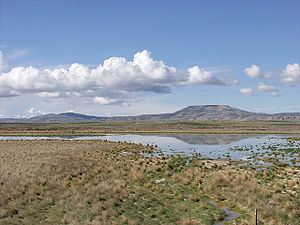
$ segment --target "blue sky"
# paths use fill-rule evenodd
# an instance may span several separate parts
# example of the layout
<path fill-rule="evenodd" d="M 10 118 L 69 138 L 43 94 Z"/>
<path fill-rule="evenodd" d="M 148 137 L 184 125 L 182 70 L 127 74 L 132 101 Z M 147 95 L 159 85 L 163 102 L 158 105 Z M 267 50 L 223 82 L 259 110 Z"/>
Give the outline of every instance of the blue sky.
<path fill-rule="evenodd" d="M 48 112 L 74 111 L 83 113 L 99 115 L 120 115 L 145 113 L 170 112 L 189 105 L 212 104 L 226 104 L 248 110 L 269 112 L 290 111 L 300 111 L 300 104 L 297 100 L 300 96 L 300 41 L 300 4 L 299 0 L 231 1 L 191 1 L 166 1 L 83 1 L 53 0 L 49 1 L 27 0 L 0 0 L 1 4 L 0 45 L 1 49 L 0 104 L 0 116 L 30 116 Z M 119 57 L 125 57 L 124 63 Z M 133 60 L 135 54 L 137 59 Z"/>

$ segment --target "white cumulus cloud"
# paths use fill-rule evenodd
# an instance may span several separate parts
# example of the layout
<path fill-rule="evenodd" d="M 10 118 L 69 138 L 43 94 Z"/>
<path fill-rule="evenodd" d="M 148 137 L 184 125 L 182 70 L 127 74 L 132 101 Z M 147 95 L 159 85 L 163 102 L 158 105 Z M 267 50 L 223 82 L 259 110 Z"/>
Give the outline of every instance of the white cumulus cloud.
<path fill-rule="evenodd" d="M 118 100 L 106 98 L 104 97 L 100 97 L 98 96 L 93 99 L 94 103 L 100 104 L 103 105 L 112 104 L 116 102 Z"/>
<path fill-rule="evenodd" d="M 282 81 L 286 84 L 293 84 L 300 83 L 300 64 L 296 63 L 292 64 L 288 64 L 284 70 L 283 70 L 281 75 L 282 77 Z"/>
<path fill-rule="evenodd" d="M 269 85 L 263 82 L 259 82 L 261 83 L 258 83 L 257 88 L 259 91 L 266 92 L 273 96 L 277 96 L 279 95 L 279 91 L 272 85 Z"/>
<path fill-rule="evenodd" d="M 30 66 L 28 67 L 16 67 L 5 73 L 2 72 L 0 76 L 0 97 L 14 96 L 30 94 L 35 94 L 45 98 L 88 98 L 93 102 L 99 104 L 122 104 L 130 98 L 139 97 L 138 92 L 143 92 L 166 93 L 170 92 L 173 86 L 182 85 L 226 85 L 235 83 L 235 79 L 219 76 L 207 70 L 195 66 L 183 71 L 179 70 L 174 67 L 166 65 L 163 61 L 154 59 L 149 51 L 146 50 L 136 53 L 131 61 L 123 57 L 111 57 L 107 59 L 101 64 L 93 68 L 77 63 L 71 64 L 69 68 L 55 68 L 43 69 Z M 2 51 L 0 57 L 3 57 Z"/>
<path fill-rule="evenodd" d="M 259 66 L 255 65 L 251 65 L 251 66 L 244 69 L 244 73 L 248 76 L 253 79 L 258 78 L 266 78 L 270 77 L 271 73 L 269 72 L 265 72 L 261 70 Z"/>
<path fill-rule="evenodd" d="M 185 84 L 209 84 L 222 85 L 226 85 L 226 81 L 222 80 L 222 77 L 218 77 L 214 76 L 212 72 L 206 70 L 198 67 L 199 66 L 195 66 L 188 69 L 188 79 L 183 82 Z"/>
<path fill-rule="evenodd" d="M 254 91 L 253 88 L 241 88 L 240 91 L 243 95 L 250 96 L 254 95 Z"/>
<path fill-rule="evenodd" d="M 257 89 L 260 91 L 270 92 L 275 91 L 275 87 L 271 85 L 268 85 L 263 82 L 261 82 L 257 85 Z"/>

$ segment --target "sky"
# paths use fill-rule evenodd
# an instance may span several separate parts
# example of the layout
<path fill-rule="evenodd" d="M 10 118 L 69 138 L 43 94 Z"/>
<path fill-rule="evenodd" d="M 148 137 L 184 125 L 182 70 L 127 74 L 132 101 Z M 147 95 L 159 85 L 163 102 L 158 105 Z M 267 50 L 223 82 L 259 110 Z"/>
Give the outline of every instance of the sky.
<path fill-rule="evenodd" d="M 300 0 L 229 0 L 225 1 L 207 0 L 151 0 L 130 0 L 124 1 L 108 0 L 44 0 L 0 0 L 0 117 L 28 117 L 48 113 L 56 113 L 69 111 L 102 116 L 125 115 L 135 115 L 145 113 L 172 112 L 190 105 L 221 104 L 257 112 L 267 112 L 300 111 L 300 23 Z"/>

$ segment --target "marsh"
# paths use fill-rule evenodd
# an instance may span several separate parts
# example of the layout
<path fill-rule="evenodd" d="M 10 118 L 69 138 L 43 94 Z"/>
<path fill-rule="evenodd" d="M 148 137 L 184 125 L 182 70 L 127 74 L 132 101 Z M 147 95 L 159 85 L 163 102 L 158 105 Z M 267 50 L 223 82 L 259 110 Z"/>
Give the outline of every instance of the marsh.
<path fill-rule="evenodd" d="M 223 220 L 226 216 L 223 210 L 210 204 L 211 200 L 215 201 L 220 207 L 229 209 L 241 215 L 233 220 L 240 224 L 247 224 L 254 220 L 253 209 L 258 207 L 260 215 L 260 221 L 265 224 L 299 224 L 300 169 L 292 165 L 276 165 L 270 169 L 258 170 L 243 164 L 238 161 L 211 159 L 206 159 L 196 156 L 188 157 L 180 154 L 149 157 L 143 156 L 157 150 L 154 146 L 131 143 L 113 142 L 102 140 L 51 140 L 0 140 L 0 171 L 2 175 L 0 179 L 1 184 L 0 189 L 0 223 L 5 224 L 75 224 L 213 224 Z"/>

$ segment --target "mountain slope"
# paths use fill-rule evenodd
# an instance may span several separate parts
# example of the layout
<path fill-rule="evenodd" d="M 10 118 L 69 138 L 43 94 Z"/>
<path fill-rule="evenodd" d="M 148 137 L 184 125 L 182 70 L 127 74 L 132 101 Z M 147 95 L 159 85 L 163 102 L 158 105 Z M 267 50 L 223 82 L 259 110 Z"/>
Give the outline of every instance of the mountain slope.
<path fill-rule="evenodd" d="M 300 113 L 279 113 L 275 114 L 259 113 L 250 112 L 235 108 L 225 105 L 199 105 L 197 106 L 190 106 L 180 110 L 173 113 L 159 114 L 146 114 L 135 116 L 126 116 L 104 117 L 93 116 L 69 112 L 65 113 L 55 114 L 49 114 L 27 118 L 18 119 L 8 118 L 0 118 L 0 123 L 66 123 L 89 122 L 114 121 L 138 121 L 143 120 L 147 121 L 162 120 L 193 120 L 197 121 L 206 120 L 237 120 L 281 120 L 300 121 Z"/>

